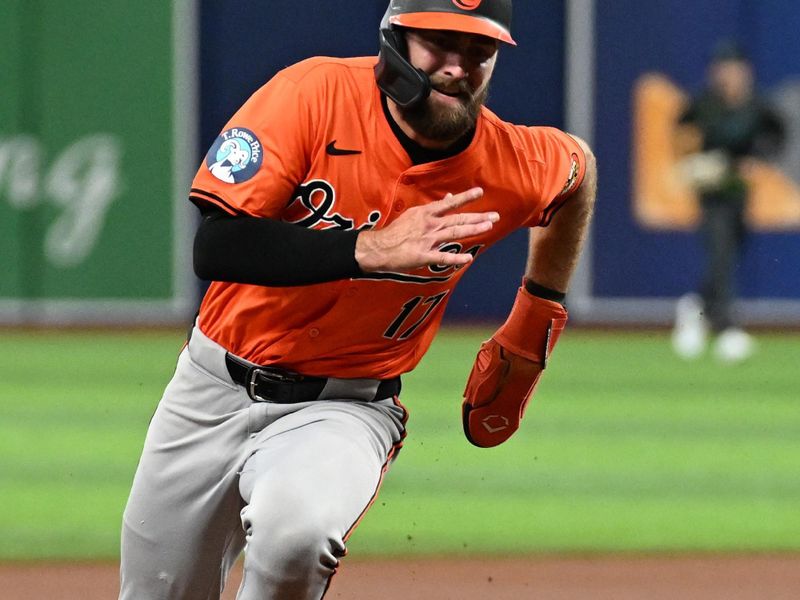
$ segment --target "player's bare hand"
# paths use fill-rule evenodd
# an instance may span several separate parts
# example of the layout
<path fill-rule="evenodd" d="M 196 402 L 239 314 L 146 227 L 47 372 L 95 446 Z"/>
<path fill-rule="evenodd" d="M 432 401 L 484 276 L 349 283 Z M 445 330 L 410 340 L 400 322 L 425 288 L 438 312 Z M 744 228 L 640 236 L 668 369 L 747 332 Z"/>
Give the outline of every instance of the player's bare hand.
<path fill-rule="evenodd" d="M 360 233 L 356 242 L 355 258 L 364 272 L 409 270 L 428 265 L 459 266 L 469 263 L 473 258 L 472 254 L 464 253 L 442 252 L 438 249 L 444 244 L 482 234 L 490 230 L 499 219 L 498 212 L 452 212 L 463 206 L 482 197 L 484 191 L 480 188 L 473 188 L 457 194 L 447 194 L 441 201 L 410 208 L 384 228 Z"/>

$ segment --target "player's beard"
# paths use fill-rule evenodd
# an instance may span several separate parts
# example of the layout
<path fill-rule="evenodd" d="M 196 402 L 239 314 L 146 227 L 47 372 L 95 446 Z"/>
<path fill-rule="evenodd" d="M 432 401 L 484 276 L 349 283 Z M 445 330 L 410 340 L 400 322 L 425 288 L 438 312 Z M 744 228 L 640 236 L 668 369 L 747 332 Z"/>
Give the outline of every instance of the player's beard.
<path fill-rule="evenodd" d="M 401 109 L 403 118 L 419 134 L 427 139 L 439 142 L 454 142 L 466 133 L 475 127 L 482 107 L 488 97 L 489 89 L 488 83 L 478 92 L 473 92 L 466 81 L 462 80 L 459 84 L 458 106 L 446 106 L 430 96 L 423 102 L 414 106 Z M 445 82 L 432 79 L 431 83 L 433 88 L 446 89 Z"/>

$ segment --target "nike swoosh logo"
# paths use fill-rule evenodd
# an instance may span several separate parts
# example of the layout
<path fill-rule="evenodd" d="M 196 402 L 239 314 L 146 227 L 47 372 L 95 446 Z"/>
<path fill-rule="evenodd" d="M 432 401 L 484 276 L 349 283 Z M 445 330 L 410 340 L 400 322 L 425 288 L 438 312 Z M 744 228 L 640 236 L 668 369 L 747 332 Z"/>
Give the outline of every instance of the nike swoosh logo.
<path fill-rule="evenodd" d="M 334 140 L 328 144 L 326 148 L 326 154 L 334 156 L 357 155 L 362 153 L 362 151 L 358 150 L 342 149 L 335 146 L 337 140 Z"/>

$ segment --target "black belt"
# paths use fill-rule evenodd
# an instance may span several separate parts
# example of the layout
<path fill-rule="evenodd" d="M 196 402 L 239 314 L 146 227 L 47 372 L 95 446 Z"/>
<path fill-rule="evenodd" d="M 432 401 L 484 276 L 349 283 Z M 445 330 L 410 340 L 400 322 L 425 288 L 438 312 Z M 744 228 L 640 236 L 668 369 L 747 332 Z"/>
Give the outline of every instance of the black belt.
<path fill-rule="evenodd" d="M 328 382 L 328 378 L 306 376 L 277 367 L 252 365 L 227 352 L 225 359 L 229 374 L 234 382 L 244 387 L 251 399 L 257 401 L 287 404 L 313 401 L 318 399 Z M 374 397 L 365 400 L 381 400 L 399 395 L 401 387 L 400 377 L 380 381 Z"/>

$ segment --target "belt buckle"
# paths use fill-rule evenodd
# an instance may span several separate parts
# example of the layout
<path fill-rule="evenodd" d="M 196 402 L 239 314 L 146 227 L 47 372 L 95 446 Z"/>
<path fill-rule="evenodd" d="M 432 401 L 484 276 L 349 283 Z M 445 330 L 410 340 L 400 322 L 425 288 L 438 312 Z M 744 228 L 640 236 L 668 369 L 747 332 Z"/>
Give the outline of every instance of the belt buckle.
<path fill-rule="evenodd" d="M 247 377 L 247 391 L 250 398 L 255 401 L 264 401 L 265 399 L 261 397 L 256 395 L 255 391 L 256 381 L 259 376 L 263 373 L 262 369 L 256 367 L 252 367 L 248 372 Z"/>
<path fill-rule="evenodd" d="M 278 383 L 295 383 L 299 381 L 300 377 L 293 375 L 280 373 L 273 369 L 260 367 L 252 367 L 249 371 L 247 377 L 247 391 L 250 398 L 255 401 L 270 402 L 274 401 L 256 394 L 256 387 L 258 378 L 260 377 L 267 381 Z"/>

